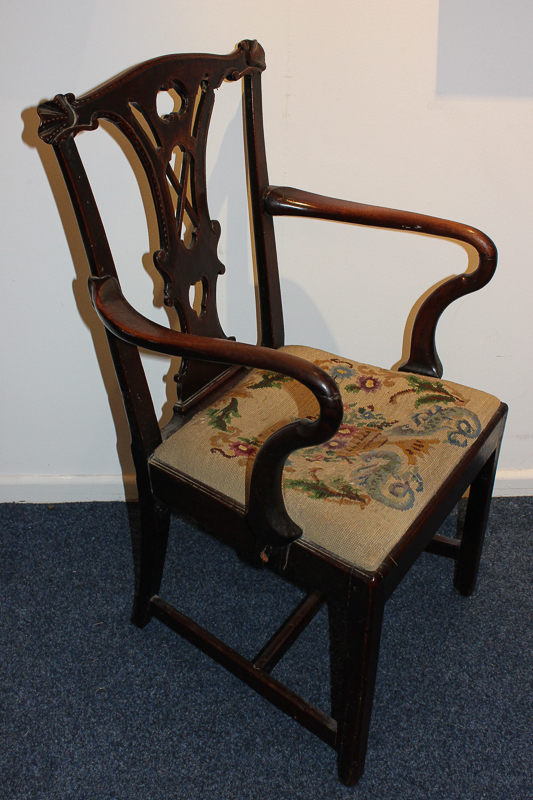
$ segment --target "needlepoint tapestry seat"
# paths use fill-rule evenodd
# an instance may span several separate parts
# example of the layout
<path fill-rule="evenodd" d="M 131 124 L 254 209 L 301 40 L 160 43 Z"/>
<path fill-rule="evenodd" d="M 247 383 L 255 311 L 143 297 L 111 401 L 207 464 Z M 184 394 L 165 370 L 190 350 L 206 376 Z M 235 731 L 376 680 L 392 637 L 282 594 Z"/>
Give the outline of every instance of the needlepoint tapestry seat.
<path fill-rule="evenodd" d="M 269 184 L 260 97 L 266 55 L 256 40 L 244 40 L 228 55 L 189 54 L 164 56 L 133 67 L 80 98 L 62 93 L 39 106 L 41 140 L 53 147 L 75 211 L 90 270 L 89 287 L 94 308 L 104 325 L 128 420 L 138 489 L 140 525 L 132 529 L 135 585 L 132 621 L 141 628 L 155 617 L 218 662 L 337 751 L 339 779 L 352 786 L 363 774 L 385 603 L 422 551 L 453 559 L 455 590 L 466 596 L 474 591 L 507 407 L 487 394 L 444 381 L 434 341 L 438 319 L 452 301 L 486 285 L 496 269 L 496 247 L 486 235 L 467 225 L 428 216 L 345 201 Z M 467 243 L 478 253 L 477 268 L 440 283 L 424 300 L 413 323 L 409 354 L 396 372 L 303 346 L 286 346 L 273 218 L 282 215 L 309 217 L 450 238 Z M 160 597 L 171 511 L 189 516 L 233 548 L 255 568 L 266 568 L 307 590 L 306 597 L 252 660 L 247 659 Z M 224 81 L 242 81 L 247 180 L 257 289 L 258 345 L 235 342 L 225 334 L 217 312 L 217 280 L 226 269 L 217 255 L 221 226 L 209 213 L 206 180 L 206 142 L 216 91 L 223 93 Z M 109 241 L 75 139 L 97 128 L 102 119 L 115 126 L 117 140 L 126 137 L 135 172 L 144 171 L 151 196 L 145 198 L 152 242 L 157 241 L 152 260 L 162 280 L 165 303 L 179 330 L 158 325 L 134 310 L 122 293 Z M 326 711 L 316 707 L 270 675 L 274 667 L 325 603 L 330 623 L 331 707 Z M 173 418 L 161 431 L 138 348 L 181 357 Z M 468 489 L 468 505 L 457 539 L 438 535 L 439 527 Z M 157 112 L 161 92 L 172 98 L 170 113 Z M 191 305 L 191 287 L 196 287 L 200 303 Z M 333 129 L 322 109 L 324 124 Z"/>
<path fill-rule="evenodd" d="M 450 382 L 385 370 L 302 346 L 284 346 L 281 350 L 306 359 L 328 372 L 339 385 L 344 407 L 343 421 L 333 438 L 326 443 L 294 452 L 287 458 L 283 475 L 283 494 L 289 514 L 301 528 L 303 537 L 364 571 L 376 571 L 481 433 L 501 404 L 495 397 Z M 284 425 L 303 417 L 317 418 L 319 409 L 313 394 L 297 381 L 277 373 L 255 370 L 229 390 L 212 406 L 201 412 L 157 448 L 150 462 L 177 475 L 186 475 L 202 486 L 211 487 L 246 508 L 249 482 L 256 453 L 272 433 Z"/>

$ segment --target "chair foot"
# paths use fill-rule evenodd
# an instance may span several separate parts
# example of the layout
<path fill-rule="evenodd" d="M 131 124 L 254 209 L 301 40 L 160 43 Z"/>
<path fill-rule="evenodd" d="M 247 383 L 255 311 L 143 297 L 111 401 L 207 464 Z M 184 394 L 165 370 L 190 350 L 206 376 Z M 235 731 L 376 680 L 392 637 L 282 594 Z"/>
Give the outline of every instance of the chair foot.
<path fill-rule="evenodd" d="M 150 598 L 141 598 L 137 596 L 134 596 L 133 606 L 130 619 L 132 624 L 141 629 L 145 627 L 150 622 L 152 617 L 149 606 L 150 602 Z"/>
<path fill-rule="evenodd" d="M 354 787 L 358 782 L 362 776 L 364 771 L 364 763 L 360 770 L 355 766 L 353 768 L 342 763 L 339 756 L 338 763 L 338 776 L 339 782 L 348 787 Z"/>
<path fill-rule="evenodd" d="M 466 508 L 460 502 L 458 524 L 462 526 L 461 542 L 454 572 L 454 589 L 461 595 L 466 597 L 471 595 L 475 589 L 480 560 L 489 513 L 499 451 L 495 451 L 485 464 L 471 485 Z"/>
<path fill-rule="evenodd" d="M 134 599 L 131 617 L 131 622 L 140 628 L 145 627 L 151 619 L 150 604 L 151 597 L 159 592 L 161 583 L 166 552 L 170 520 L 170 511 L 150 495 L 139 499 L 139 517 L 131 521 L 132 546 L 135 578 L 135 588 Z"/>

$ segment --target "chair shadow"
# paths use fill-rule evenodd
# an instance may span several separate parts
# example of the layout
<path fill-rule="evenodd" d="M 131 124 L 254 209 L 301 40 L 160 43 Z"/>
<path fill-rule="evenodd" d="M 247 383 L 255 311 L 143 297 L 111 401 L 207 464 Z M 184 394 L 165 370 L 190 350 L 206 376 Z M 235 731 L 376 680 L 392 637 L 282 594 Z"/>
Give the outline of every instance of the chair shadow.
<path fill-rule="evenodd" d="M 86 286 L 90 272 L 80 232 L 62 174 L 51 147 L 40 140 L 37 133 L 39 119 L 36 106 L 24 110 L 21 115 L 24 125 L 21 139 L 25 144 L 37 151 L 50 186 L 62 224 L 76 274 L 72 287 L 75 303 L 82 320 L 89 330 L 116 431 L 116 446 L 127 500 L 136 500 L 136 490 L 129 477 L 135 473 L 130 450 L 130 434 L 104 328 L 94 312 Z M 209 181 L 216 186 L 211 217 L 216 218 L 228 200 L 226 236 L 231 252 L 232 265 L 230 289 L 234 295 L 245 292 L 248 283 L 252 298 L 257 288 L 249 285 L 248 268 L 248 256 L 242 233 L 244 220 L 248 218 L 247 200 L 236 206 L 232 192 L 228 189 L 221 192 L 221 187 L 235 180 L 231 147 L 239 131 L 242 139 L 241 109 L 240 105 L 224 134 L 217 160 Z M 138 185 L 146 221 L 149 249 L 141 258 L 142 265 L 153 283 L 153 307 L 166 310 L 169 327 L 179 331 L 179 321 L 175 310 L 164 305 L 164 291 L 163 280 L 154 266 L 153 255 L 160 247 L 157 220 L 148 180 L 136 153 L 122 133 L 109 122 L 101 119 L 98 126 L 109 135 L 120 148 L 133 173 Z M 175 376 L 179 370 L 181 359 L 173 357 L 163 377 L 166 398 L 161 409 L 159 422 L 163 426 L 172 417 L 176 396 Z M 231 311 L 236 312 L 241 305 L 238 297 L 232 300 Z M 258 328 L 254 309 L 250 315 L 251 328 Z M 244 166 L 242 179 L 245 186 Z"/>
<path fill-rule="evenodd" d="M 27 146 L 36 149 L 49 183 L 63 227 L 76 275 L 72 287 L 75 303 L 82 320 L 89 330 L 116 431 L 116 447 L 123 478 L 126 499 L 131 500 L 136 496 L 136 491 L 128 477 L 135 473 L 130 450 L 130 436 L 122 400 L 106 338 L 105 330 L 95 313 L 86 287 L 89 269 L 82 240 L 64 180 L 52 148 L 40 140 L 37 134 L 39 119 L 36 106 L 24 110 L 21 115 L 24 125 L 22 140 Z"/>

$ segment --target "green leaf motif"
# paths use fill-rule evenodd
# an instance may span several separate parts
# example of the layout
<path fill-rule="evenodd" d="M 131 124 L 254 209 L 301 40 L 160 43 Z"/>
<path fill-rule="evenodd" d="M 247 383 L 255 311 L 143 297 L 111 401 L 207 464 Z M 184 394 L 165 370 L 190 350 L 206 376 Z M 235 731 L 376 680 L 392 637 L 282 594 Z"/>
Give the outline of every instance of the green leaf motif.
<path fill-rule="evenodd" d="M 209 425 L 219 430 L 227 432 L 230 430 L 230 423 L 233 418 L 240 418 L 241 415 L 238 412 L 238 401 L 235 397 L 230 400 L 229 404 L 222 409 L 209 409 L 207 413 L 209 420 Z"/>
<path fill-rule="evenodd" d="M 293 379 L 275 372 L 264 372 L 260 381 L 259 382 L 248 387 L 248 388 L 253 390 L 265 388 L 274 388 L 281 389 L 283 384 Z"/>
<path fill-rule="evenodd" d="M 344 387 L 345 391 L 352 393 L 357 393 L 361 391 L 361 387 L 355 384 L 350 384 Z"/>
<path fill-rule="evenodd" d="M 340 481 L 336 484 L 337 488 L 329 487 L 324 481 L 317 479 L 313 480 L 309 479 L 287 479 L 284 483 L 287 488 L 291 488 L 303 491 L 313 499 L 320 500 L 332 499 L 339 500 L 346 500 L 359 503 L 363 508 L 368 502 L 368 496 L 359 492 L 358 490 L 348 484 Z"/>
<path fill-rule="evenodd" d="M 412 375 L 408 375 L 407 379 L 412 391 L 421 396 L 415 402 L 415 408 L 419 408 L 422 405 L 437 403 L 445 403 L 462 402 L 460 398 L 454 395 L 439 381 L 433 382 Z"/>
<path fill-rule="evenodd" d="M 426 394 L 416 400 L 415 401 L 415 408 L 419 408 L 424 405 L 428 405 L 431 403 L 455 403 L 456 399 L 455 397 L 448 396 L 441 394 Z"/>
<path fill-rule="evenodd" d="M 378 430 L 383 430 L 396 424 L 397 420 L 387 421 L 383 414 L 372 411 L 368 408 L 362 407 L 355 408 L 355 404 L 349 406 L 345 412 L 344 422 L 347 424 L 359 425 L 366 428 L 374 428 Z"/>

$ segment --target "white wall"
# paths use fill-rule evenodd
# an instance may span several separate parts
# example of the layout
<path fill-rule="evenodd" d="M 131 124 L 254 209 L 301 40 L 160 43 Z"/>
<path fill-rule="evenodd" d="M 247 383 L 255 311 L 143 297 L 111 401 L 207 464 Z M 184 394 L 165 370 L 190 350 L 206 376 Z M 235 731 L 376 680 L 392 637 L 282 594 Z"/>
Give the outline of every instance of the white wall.
<path fill-rule="evenodd" d="M 533 100 L 520 76 L 520 63 L 503 58 L 495 75 L 505 72 L 505 83 L 488 78 L 475 95 L 469 69 L 479 62 L 474 25 L 469 38 L 470 58 L 464 54 L 464 38 L 454 39 L 454 24 L 472 24 L 460 11 L 465 4 L 442 0 L 440 34 L 438 0 L 284 0 L 185 1 L 181 0 L 48 0 L 21 0 L 4 4 L 2 30 L 3 124 L 1 217 L 3 287 L 0 298 L 2 400 L 0 470 L 0 500 L 47 500 L 120 498 L 132 472 L 127 430 L 102 332 L 88 301 L 83 253 L 50 148 L 37 142 L 35 105 L 59 92 L 83 93 L 130 65 L 167 52 L 229 52 L 240 38 L 257 38 L 265 48 L 268 68 L 263 80 L 270 181 L 355 200 L 457 219 L 483 229 L 494 239 L 500 251 L 500 270 L 486 290 L 456 302 L 441 320 L 437 342 L 447 378 L 497 394 L 511 406 L 498 482 L 499 493 L 533 493 L 533 427 L 530 416 L 533 271 L 530 266 L 530 222 L 533 179 Z M 424 291 L 447 275 L 466 269 L 469 253 L 459 244 L 420 236 L 299 220 L 276 222 L 288 341 L 313 345 L 387 367 L 400 359 L 406 317 Z M 211 212 L 224 226 L 221 259 L 229 267 L 220 290 L 227 333 L 254 341 L 254 311 L 241 311 L 253 294 L 241 154 L 240 99 L 233 86 L 223 86 L 217 103 L 209 164 L 212 179 Z M 142 205 L 137 188 L 127 183 L 112 204 L 105 180 L 95 186 L 113 230 L 129 299 L 157 320 L 165 314 L 151 303 L 150 252 L 153 243 L 142 232 Z M 492 38 L 514 51 L 523 44 L 509 41 L 532 22 L 527 0 L 507 2 L 507 17 L 523 13 L 518 26 L 501 25 L 502 2 L 484 2 Z M 158 408 L 168 415 L 174 383 L 163 383 L 169 363 L 152 357 L 148 364 Z M 78 137 L 90 163 L 120 155 L 120 149 L 101 132 Z M 124 167 L 105 160 L 104 178 L 109 182 L 127 175 Z M 459 77 L 452 67 L 460 53 L 465 68 Z"/>

